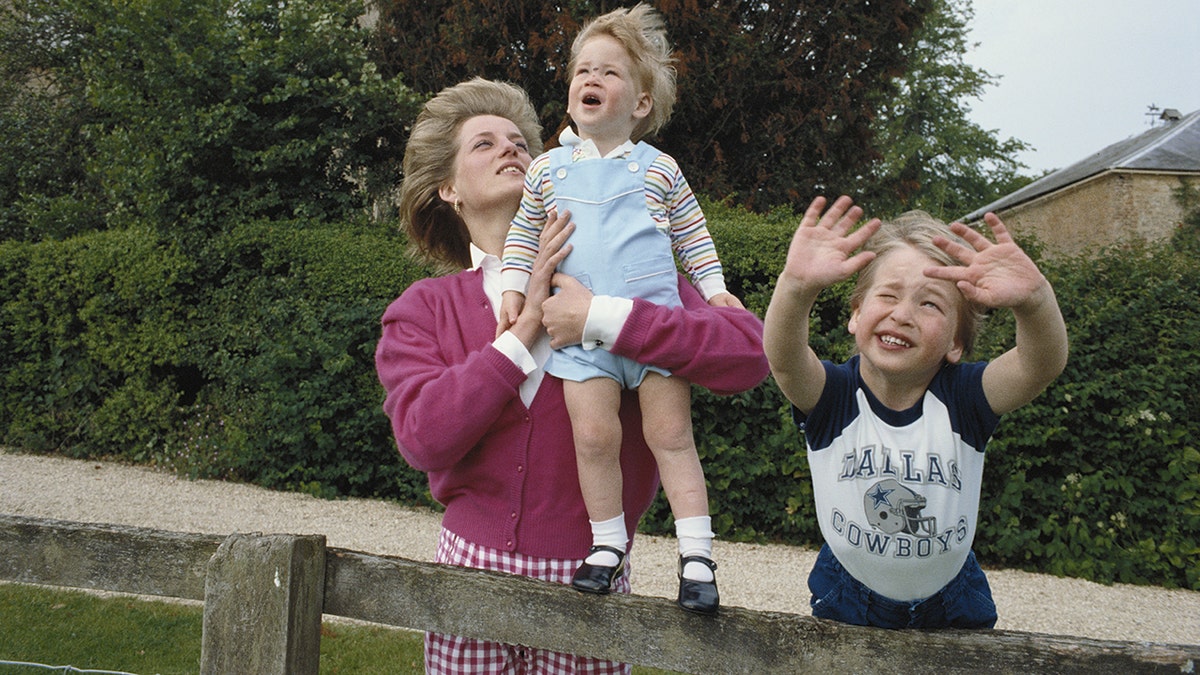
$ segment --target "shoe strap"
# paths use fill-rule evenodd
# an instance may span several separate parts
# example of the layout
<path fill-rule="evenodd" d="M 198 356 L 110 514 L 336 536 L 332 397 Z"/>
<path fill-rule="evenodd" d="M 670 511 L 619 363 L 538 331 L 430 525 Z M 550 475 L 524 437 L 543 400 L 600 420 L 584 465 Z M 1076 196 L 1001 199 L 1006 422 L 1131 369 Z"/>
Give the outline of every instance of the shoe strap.
<path fill-rule="evenodd" d="M 603 551 L 606 552 L 610 552 L 618 556 L 618 558 L 623 560 L 625 556 L 625 551 L 616 548 L 611 546 L 603 545 L 595 545 L 590 548 L 588 555 L 589 556 L 594 553 Z"/>
<path fill-rule="evenodd" d="M 704 556 L 692 556 L 682 557 L 681 555 L 680 562 L 680 567 L 681 571 L 689 562 L 696 562 L 705 565 L 711 570 L 715 572 L 718 567 L 716 562 Z"/>

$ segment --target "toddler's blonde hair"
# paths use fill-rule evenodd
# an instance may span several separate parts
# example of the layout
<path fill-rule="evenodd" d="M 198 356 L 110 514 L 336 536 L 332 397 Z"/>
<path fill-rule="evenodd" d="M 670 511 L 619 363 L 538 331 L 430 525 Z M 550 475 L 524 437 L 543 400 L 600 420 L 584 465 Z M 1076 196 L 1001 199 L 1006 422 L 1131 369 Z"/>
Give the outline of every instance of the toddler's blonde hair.
<path fill-rule="evenodd" d="M 604 35 L 614 38 L 620 43 L 631 58 L 635 84 L 651 98 L 652 106 L 650 114 L 639 122 L 630 138 L 635 142 L 658 132 L 670 119 L 676 100 L 676 71 L 673 65 L 674 59 L 667 38 L 665 24 L 660 14 L 646 3 L 640 3 L 632 8 L 615 10 L 594 19 L 585 24 L 573 42 L 568 72 L 573 74 L 583 45 L 591 39 Z"/>

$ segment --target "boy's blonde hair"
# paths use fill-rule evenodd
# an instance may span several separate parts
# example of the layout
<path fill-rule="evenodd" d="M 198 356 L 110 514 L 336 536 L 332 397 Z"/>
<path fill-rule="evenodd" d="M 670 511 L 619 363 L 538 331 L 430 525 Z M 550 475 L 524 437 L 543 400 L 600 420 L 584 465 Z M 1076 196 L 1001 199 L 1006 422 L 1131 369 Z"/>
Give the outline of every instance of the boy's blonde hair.
<path fill-rule="evenodd" d="M 622 45 L 632 60 L 632 75 L 637 86 L 651 98 L 652 106 L 650 114 L 639 122 L 630 137 L 635 142 L 660 130 L 670 118 L 676 101 L 676 71 L 673 65 L 674 60 L 667 38 L 664 20 L 656 10 L 643 2 L 631 8 L 615 10 L 594 19 L 585 24 L 573 43 L 568 68 L 568 73 L 574 73 L 579 54 L 584 44 L 591 39 L 604 35 L 614 38 Z"/>
<path fill-rule="evenodd" d="M 874 280 L 875 265 L 885 254 L 902 246 L 909 246 L 926 255 L 941 265 L 950 266 L 961 266 L 965 264 L 933 244 L 934 236 L 941 236 L 967 247 L 972 248 L 965 240 L 953 233 L 947 225 L 924 211 L 914 210 L 905 213 L 890 221 L 883 223 L 879 229 L 865 244 L 864 250 L 876 252 L 876 257 L 859 274 L 850 298 L 852 310 L 860 307 Z M 984 307 L 958 294 L 958 339 L 963 348 L 963 357 L 969 355 L 973 349 L 985 311 Z"/>
<path fill-rule="evenodd" d="M 452 206 L 441 199 L 438 191 L 452 179 L 459 147 L 459 131 L 466 121 L 476 116 L 491 115 L 511 120 L 526 139 L 530 154 L 536 156 L 542 152 L 541 128 L 535 111 L 525 91 L 513 84 L 477 78 L 444 89 L 426 103 L 411 129 L 403 160 L 403 174 L 399 202 L 400 226 L 408 231 L 411 245 L 426 259 L 451 268 L 470 267 L 470 236 L 465 224 Z"/>

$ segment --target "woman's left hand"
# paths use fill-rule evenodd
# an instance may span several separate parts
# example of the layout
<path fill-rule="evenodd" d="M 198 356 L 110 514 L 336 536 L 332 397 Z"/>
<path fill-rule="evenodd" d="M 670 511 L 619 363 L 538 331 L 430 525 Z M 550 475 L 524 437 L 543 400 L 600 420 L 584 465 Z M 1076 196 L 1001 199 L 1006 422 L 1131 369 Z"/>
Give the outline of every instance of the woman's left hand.
<path fill-rule="evenodd" d="M 564 273 L 556 273 L 552 280 L 552 286 L 559 289 L 557 293 L 546 299 L 542 305 L 543 313 L 542 323 L 551 339 L 551 347 L 556 349 L 581 343 L 585 325 L 593 296 L 592 292 L 577 279 Z"/>

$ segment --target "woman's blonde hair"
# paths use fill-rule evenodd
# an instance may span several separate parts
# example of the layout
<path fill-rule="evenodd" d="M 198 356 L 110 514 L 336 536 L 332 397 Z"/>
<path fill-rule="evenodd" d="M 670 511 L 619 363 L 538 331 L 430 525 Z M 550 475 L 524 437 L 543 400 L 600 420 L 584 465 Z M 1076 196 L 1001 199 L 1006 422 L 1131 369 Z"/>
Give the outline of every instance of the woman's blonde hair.
<path fill-rule="evenodd" d="M 524 137 L 532 155 L 541 154 L 541 128 L 535 111 L 525 91 L 508 83 L 475 78 L 443 90 L 427 102 L 412 127 L 403 159 L 403 174 L 399 202 L 400 225 L 408 232 L 410 243 L 418 254 L 433 262 L 460 269 L 470 266 L 470 235 L 465 224 L 452 205 L 441 199 L 438 191 L 452 180 L 459 147 L 459 130 L 468 119 L 483 115 L 494 115 L 512 121 Z"/>
<path fill-rule="evenodd" d="M 632 140 L 637 141 L 660 130 L 670 118 L 676 101 L 676 71 L 673 65 L 674 60 L 667 38 L 665 23 L 657 11 L 645 3 L 640 3 L 632 8 L 615 10 L 596 18 L 585 24 L 572 44 L 568 73 L 574 73 L 580 51 L 586 42 L 601 35 L 612 37 L 620 43 L 632 60 L 634 83 L 651 97 L 652 105 L 650 114 L 639 122 L 632 135 Z"/>
<path fill-rule="evenodd" d="M 850 298 L 852 310 L 860 307 L 874 280 L 876 264 L 885 254 L 903 246 L 909 246 L 926 255 L 942 266 L 964 266 L 962 262 L 947 253 L 933 243 L 934 236 L 941 236 L 967 247 L 972 248 L 965 240 L 953 233 L 947 225 L 924 211 L 914 210 L 905 213 L 890 221 L 883 223 L 879 229 L 865 244 L 864 250 L 876 252 L 876 257 L 859 274 Z M 959 294 L 958 315 L 958 339 L 963 348 L 963 357 L 969 355 L 973 349 L 985 311 L 984 307 L 967 299 Z"/>

